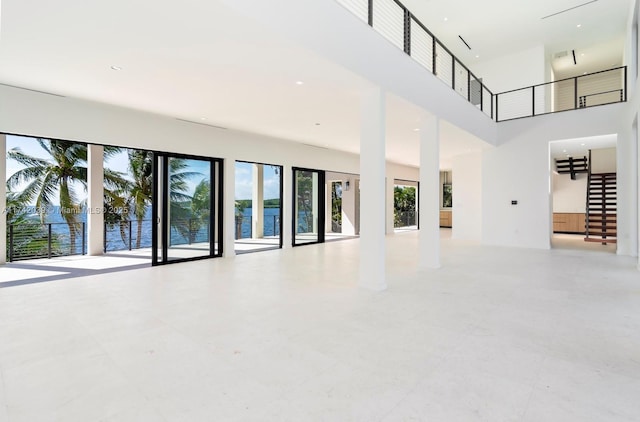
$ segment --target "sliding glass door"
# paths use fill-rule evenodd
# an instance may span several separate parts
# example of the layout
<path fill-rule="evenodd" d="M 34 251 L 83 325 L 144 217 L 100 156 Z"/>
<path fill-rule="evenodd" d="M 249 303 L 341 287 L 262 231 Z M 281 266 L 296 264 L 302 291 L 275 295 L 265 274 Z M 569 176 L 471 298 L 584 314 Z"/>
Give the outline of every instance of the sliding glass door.
<path fill-rule="evenodd" d="M 165 153 L 154 153 L 154 162 L 153 237 L 152 265 L 156 265 L 222 256 L 222 161 L 218 159 Z"/>
<path fill-rule="evenodd" d="M 293 168 L 293 229 L 293 246 L 297 246 L 305 244 L 318 243 L 324 242 L 325 204 L 325 175 L 324 171 L 299 168 Z"/>

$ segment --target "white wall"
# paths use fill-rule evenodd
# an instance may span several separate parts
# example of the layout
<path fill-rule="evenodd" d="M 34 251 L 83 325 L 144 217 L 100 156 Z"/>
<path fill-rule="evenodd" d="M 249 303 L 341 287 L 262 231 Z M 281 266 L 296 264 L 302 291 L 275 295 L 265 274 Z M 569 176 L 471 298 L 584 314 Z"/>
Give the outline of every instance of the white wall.
<path fill-rule="evenodd" d="M 617 168 L 617 155 L 616 148 L 607 148 L 603 149 L 595 149 L 591 150 L 591 169 L 592 173 L 612 173 L 616 172 Z"/>
<path fill-rule="evenodd" d="M 560 213 L 585 213 L 587 181 L 588 177 L 586 174 L 576 174 L 576 180 L 572 180 L 569 174 L 557 174 L 553 171 L 552 175 L 553 197 L 553 212 Z"/>
<path fill-rule="evenodd" d="M 290 173 L 292 166 L 323 169 L 359 175 L 359 157 L 353 154 L 319 148 L 249 133 L 219 129 L 203 125 L 193 124 L 162 116 L 86 101 L 43 94 L 31 91 L 0 85 L 0 132 L 21 135 L 45 137 L 93 143 L 223 158 L 227 167 L 225 185 L 231 196 L 227 198 L 231 205 L 225 212 L 233 217 L 233 171 L 235 160 L 284 165 L 284 215 L 285 227 L 289 227 L 286 222 L 290 214 L 288 202 L 291 198 Z M 418 180 L 418 169 L 387 162 L 387 177 Z M 290 235 L 289 230 L 284 230 L 285 246 L 289 245 Z M 233 219 L 225 227 L 233 233 Z M 393 210 L 393 196 L 386 205 Z M 352 192 L 357 187 L 352 179 Z M 227 243 L 233 244 L 232 236 Z M 227 254 L 232 251 L 227 246 Z"/>
<path fill-rule="evenodd" d="M 453 211 L 452 238 L 457 239 L 480 241 L 482 237 L 482 192 L 483 188 L 482 183 L 482 152 L 460 155 L 453 158 L 453 169 L 452 171 L 455 176 L 456 182 L 453 186 Z"/>
<path fill-rule="evenodd" d="M 521 51 L 515 54 L 509 55 L 493 60 L 477 63 L 470 66 L 472 71 L 478 78 L 482 78 L 485 85 L 495 94 L 510 90 L 522 88 L 546 82 L 549 74 L 547 70 L 547 63 L 544 45 L 540 45 L 535 47 Z"/>
<path fill-rule="evenodd" d="M 550 236 L 552 224 L 551 214 L 550 166 L 549 141 L 610 134 L 622 132 L 621 117 L 625 109 L 625 104 L 617 104 L 604 107 L 597 107 L 499 123 L 498 147 L 484 152 L 482 168 L 482 237 L 483 243 L 507 246 L 516 246 L 546 249 L 550 247 Z M 620 239 L 619 248 L 627 248 L 636 236 L 631 234 L 631 227 L 628 219 L 618 222 L 618 233 L 626 237 Z M 630 194 L 619 196 L 619 208 L 628 207 L 631 198 L 638 198 Z M 629 143 L 631 139 L 618 135 L 618 145 Z M 632 172 L 619 172 L 619 179 L 630 179 Z M 517 200 L 519 205 L 511 205 L 511 200 Z"/>

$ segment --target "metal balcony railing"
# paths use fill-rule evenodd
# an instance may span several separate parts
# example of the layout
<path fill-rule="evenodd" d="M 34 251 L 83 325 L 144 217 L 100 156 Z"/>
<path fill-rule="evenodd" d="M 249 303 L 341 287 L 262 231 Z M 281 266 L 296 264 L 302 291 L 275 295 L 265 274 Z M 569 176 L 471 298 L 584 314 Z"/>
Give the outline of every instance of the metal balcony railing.
<path fill-rule="evenodd" d="M 414 59 L 443 82 L 491 118 L 494 119 L 494 94 L 458 59 L 398 0 L 336 0 L 343 6 L 369 25 L 396 46 Z"/>
<path fill-rule="evenodd" d="M 47 258 L 74 255 L 86 255 L 86 229 L 84 221 L 70 224 L 64 223 L 26 223 L 10 224 L 7 233 L 7 257 L 9 262 L 28 259 Z"/>
<path fill-rule="evenodd" d="M 500 93 L 495 95 L 419 21 L 399 0 L 335 0 L 340 4 L 357 16 L 397 47 L 413 58 L 435 76 L 496 122 L 539 115 L 627 101 L 627 66 L 616 68 Z"/>
<path fill-rule="evenodd" d="M 496 94 L 496 121 L 503 121 L 595 106 L 627 101 L 627 66 L 622 66 L 611 69 L 514 90 Z"/>

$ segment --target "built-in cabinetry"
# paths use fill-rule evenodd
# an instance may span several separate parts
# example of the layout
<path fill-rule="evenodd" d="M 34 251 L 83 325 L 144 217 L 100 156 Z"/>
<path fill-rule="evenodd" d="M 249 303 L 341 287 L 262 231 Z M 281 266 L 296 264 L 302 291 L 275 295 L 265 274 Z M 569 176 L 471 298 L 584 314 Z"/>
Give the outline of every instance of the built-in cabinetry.
<path fill-rule="evenodd" d="M 450 210 L 440 210 L 440 227 L 447 227 L 451 228 L 452 226 L 452 211 Z"/>
<path fill-rule="evenodd" d="M 553 232 L 570 233 L 581 233 L 581 234 L 585 232 L 585 213 L 553 213 Z"/>

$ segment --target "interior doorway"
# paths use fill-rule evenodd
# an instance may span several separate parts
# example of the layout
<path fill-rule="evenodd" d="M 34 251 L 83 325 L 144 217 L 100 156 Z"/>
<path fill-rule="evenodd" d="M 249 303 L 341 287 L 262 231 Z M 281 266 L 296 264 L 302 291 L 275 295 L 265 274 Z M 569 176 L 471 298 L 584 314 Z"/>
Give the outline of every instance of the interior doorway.
<path fill-rule="evenodd" d="M 610 253 L 615 253 L 617 249 L 617 158 L 616 154 L 617 134 L 555 141 L 549 143 L 550 159 L 550 207 L 552 226 L 550 232 L 550 244 L 553 249 L 585 250 Z"/>

